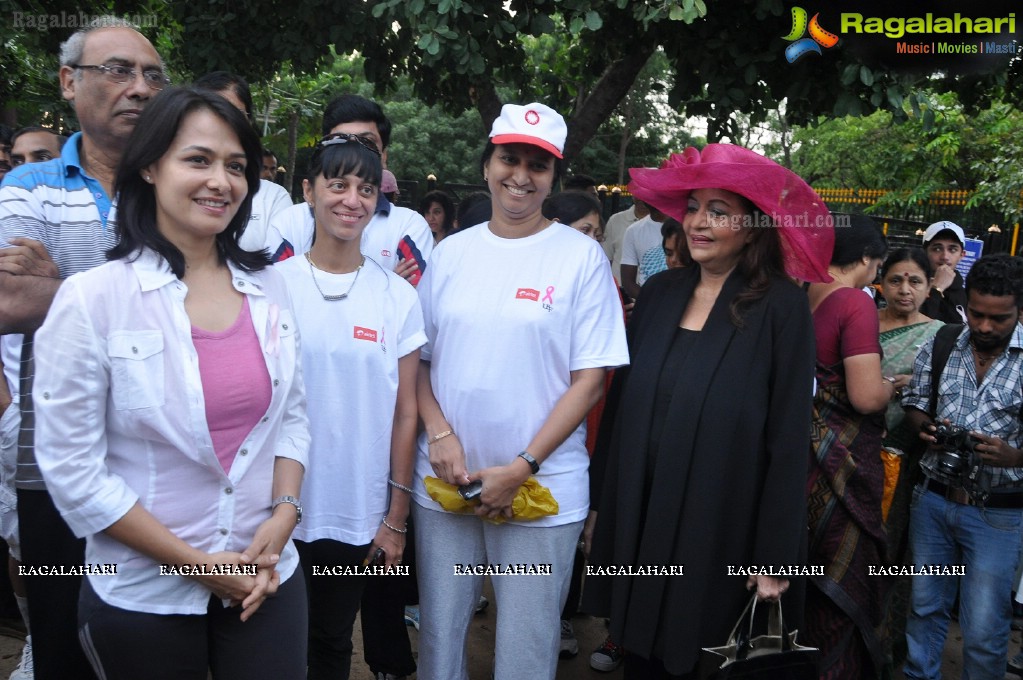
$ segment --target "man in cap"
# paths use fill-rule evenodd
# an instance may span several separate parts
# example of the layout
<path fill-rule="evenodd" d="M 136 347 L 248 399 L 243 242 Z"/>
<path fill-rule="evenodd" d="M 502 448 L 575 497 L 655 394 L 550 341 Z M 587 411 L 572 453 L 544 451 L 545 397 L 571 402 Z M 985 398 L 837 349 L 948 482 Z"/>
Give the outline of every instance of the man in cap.
<path fill-rule="evenodd" d="M 949 323 L 963 323 L 966 319 L 966 309 L 967 301 L 963 277 L 956 271 L 956 267 L 964 255 L 965 235 L 961 227 L 950 221 L 941 221 L 930 225 L 926 230 L 923 237 L 923 246 L 932 264 L 933 278 L 928 297 L 921 306 L 920 311 L 926 316 Z"/>
<path fill-rule="evenodd" d="M 386 269 L 393 270 L 411 283 L 417 285 L 434 245 L 434 237 L 425 219 L 413 210 L 394 205 L 388 200 L 383 189 L 379 195 L 374 216 L 363 232 L 361 242 L 362 252 Z M 326 106 L 322 126 L 323 135 L 340 134 L 356 135 L 371 141 L 380 152 L 383 165 L 386 170 L 391 130 L 391 122 L 377 103 L 357 95 L 347 94 L 334 99 Z M 275 215 L 272 220 L 266 244 L 276 262 L 305 252 L 311 247 L 315 226 L 310 208 L 304 202 Z"/>
<path fill-rule="evenodd" d="M 33 363 L 32 334 L 41 324 L 63 278 L 107 262 L 105 252 L 117 242 L 111 221 L 113 186 L 118 167 L 138 119 L 148 102 L 168 84 L 162 61 L 152 44 L 127 21 L 111 17 L 98 17 L 74 34 L 61 46 L 59 78 L 63 97 L 73 103 L 81 129 L 65 143 L 60 157 L 46 162 L 21 166 L 9 172 L 0 191 L 0 241 L 11 246 L 0 250 L 0 333 L 25 333 L 20 366 L 20 426 L 16 480 L 23 564 L 30 573 L 26 578 L 37 680 L 72 680 L 95 677 L 79 642 L 77 607 L 81 576 L 38 575 L 44 571 L 79 569 L 84 565 L 84 541 L 72 533 L 53 504 L 35 460 L 32 400 Z"/>

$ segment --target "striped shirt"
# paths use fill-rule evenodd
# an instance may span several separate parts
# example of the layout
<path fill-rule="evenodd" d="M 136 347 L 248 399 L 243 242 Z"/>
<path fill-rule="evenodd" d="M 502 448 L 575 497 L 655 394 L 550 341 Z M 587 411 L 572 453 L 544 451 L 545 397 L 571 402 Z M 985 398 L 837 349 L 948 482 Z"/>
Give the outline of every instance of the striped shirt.
<path fill-rule="evenodd" d="M 1017 324 L 1006 349 L 990 366 L 981 384 L 977 385 L 977 376 L 969 343 L 970 331 L 967 325 L 957 338 L 940 378 L 936 410 L 938 418 L 947 419 L 954 425 L 990 436 L 999 437 L 1015 448 L 1023 448 L 1023 424 L 1020 419 L 1023 396 L 1023 326 Z M 914 364 L 912 381 L 902 402 L 903 407 L 913 407 L 925 412 L 929 410 L 933 338 L 920 348 Z M 992 489 L 1018 487 L 1023 486 L 1023 467 L 995 467 L 986 465 L 982 468 L 989 477 Z M 929 450 L 924 454 L 921 465 L 926 475 L 943 483 L 959 486 L 960 480 L 950 477 L 939 469 L 936 452 Z"/>
<path fill-rule="evenodd" d="M 4 178 L 0 192 L 0 246 L 6 246 L 12 238 L 19 237 L 34 239 L 42 243 L 58 267 L 61 279 L 107 262 L 105 251 L 116 244 L 116 233 L 111 221 L 114 208 L 110 198 L 99 181 L 85 174 L 81 166 L 79 152 L 81 133 L 76 133 L 64 144 L 61 157 L 43 163 L 25 164 L 10 171 Z M 25 334 L 22 349 L 19 380 L 22 421 L 19 435 L 16 486 L 23 489 L 42 490 L 47 489 L 35 461 L 34 444 L 34 414 L 31 397 L 33 377 L 33 335 Z"/>

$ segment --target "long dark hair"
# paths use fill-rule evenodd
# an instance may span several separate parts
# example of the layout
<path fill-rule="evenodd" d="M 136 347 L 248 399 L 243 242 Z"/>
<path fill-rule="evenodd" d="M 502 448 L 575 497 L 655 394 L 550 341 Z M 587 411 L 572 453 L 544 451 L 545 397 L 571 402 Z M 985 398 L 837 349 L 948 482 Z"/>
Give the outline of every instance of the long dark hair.
<path fill-rule="evenodd" d="M 738 329 L 743 327 L 743 313 L 765 296 L 773 283 L 778 279 L 786 277 L 781 240 L 778 232 L 779 228 L 771 217 L 765 214 L 746 198 L 742 197 L 749 210 L 748 225 L 742 228 L 751 229 L 751 240 L 741 251 L 736 268 L 745 282 L 744 286 L 732 301 L 730 307 L 732 322 Z"/>
<path fill-rule="evenodd" d="M 136 257 L 146 246 L 165 258 L 177 278 L 181 278 L 185 271 L 184 257 L 180 250 L 161 234 L 157 224 L 155 187 L 142 179 L 143 169 L 157 162 L 166 154 L 186 117 L 194 112 L 204 110 L 211 112 L 227 124 L 237 137 L 246 155 L 245 175 L 248 192 L 226 229 L 215 236 L 220 262 L 229 261 L 242 270 L 251 272 L 260 270 L 271 263 L 266 251 L 250 252 L 242 249 L 236 241 L 249 221 L 253 196 L 259 189 L 262 151 L 259 139 L 245 115 L 218 94 L 188 87 L 172 88 L 165 90 L 148 105 L 140 117 L 123 156 L 115 177 L 115 194 L 117 198 L 117 227 L 119 243 L 106 252 L 109 260 Z"/>
<path fill-rule="evenodd" d="M 433 203 L 439 204 L 444 212 L 444 219 L 441 226 L 442 236 L 448 235 L 454 230 L 455 212 L 455 207 L 454 202 L 449 194 L 442 190 L 433 190 L 426 193 L 419 202 L 419 213 L 425 216 Z"/>

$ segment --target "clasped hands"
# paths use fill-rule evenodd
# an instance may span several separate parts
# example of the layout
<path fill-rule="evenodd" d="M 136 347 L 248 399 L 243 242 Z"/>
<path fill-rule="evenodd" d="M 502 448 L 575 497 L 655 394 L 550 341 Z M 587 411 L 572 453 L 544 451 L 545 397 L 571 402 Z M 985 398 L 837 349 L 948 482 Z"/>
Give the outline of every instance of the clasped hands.
<path fill-rule="evenodd" d="M 246 621 L 257 611 L 265 599 L 275 594 L 280 584 L 280 575 L 276 569 L 280 554 L 287 542 L 295 525 L 294 518 L 282 512 L 273 514 L 259 526 L 250 545 L 242 552 L 223 551 L 210 554 L 205 562 L 207 566 L 221 565 L 254 566 L 256 570 L 255 575 L 237 573 L 193 575 L 192 577 L 218 597 L 230 603 L 231 607 L 240 605 L 242 609 L 241 620 Z"/>
<path fill-rule="evenodd" d="M 480 479 L 483 484 L 480 503 L 475 512 L 478 517 L 492 519 L 502 515 L 507 518 L 512 518 L 512 504 L 519 489 L 530 477 L 531 471 L 528 464 L 520 458 L 515 457 L 508 465 L 487 468 L 470 473 L 466 467 L 464 450 L 457 436 L 453 434 L 429 445 L 429 460 L 434 473 L 445 482 L 457 486 L 461 486 Z"/>

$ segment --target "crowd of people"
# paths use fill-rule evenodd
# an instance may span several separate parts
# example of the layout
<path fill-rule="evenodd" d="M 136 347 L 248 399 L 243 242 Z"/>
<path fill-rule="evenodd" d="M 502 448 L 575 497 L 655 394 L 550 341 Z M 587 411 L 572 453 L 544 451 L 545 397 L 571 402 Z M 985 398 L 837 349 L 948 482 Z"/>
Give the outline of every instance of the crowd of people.
<path fill-rule="evenodd" d="M 13 680 L 272 678 L 338 679 L 351 676 L 354 624 L 360 611 L 366 664 L 378 679 L 468 680 L 468 632 L 489 576 L 497 610 L 492 678 L 556 678 L 559 658 L 579 653 L 571 621 L 580 612 L 606 618 L 609 632 L 590 664 L 635 679 L 696 679 L 703 648 L 721 646 L 750 598 L 780 604 L 800 643 L 817 648 L 820 679 L 938 678 L 950 618 L 957 616 L 963 633 L 963 677 L 996 678 L 1023 665 L 1008 649 L 1023 534 L 1023 262 L 1009 255 L 986 255 L 961 276 L 966 234 L 949 220 L 930 225 L 920 247 L 890 249 L 881 227 L 864 215 L 833 215 L 806 181 L 768 158 L 739 146 L 717 143 L 671 155 L 661 167 L 631 170 L 633 205 L 605 222 L 592 177 L 564 174 L 565 119 L 543 103 L 505 104 L 482 145 L 478 171 L 487 190 L 455 200 L 440 189 L 424 195 L 418 212 L 392 204 L 397 185 L 386 170 L 392 125 L 377 102 L 344 94 L 328 104 L 297 205 L 274 180 L 277 162 L 259 143 L 245 78 L 221 71 L 172 87 L 154 45 L 126 22 L 99 20 L 61 46 L 59 84 L 82 128 L 67 140 L 40 126 L 16 131 L 0 168 L 0 350 L 5 376 L 0 402 L 0 533 L 9 546 L 11 580 L 29 635 Z M 405 622 L 419 629 L 415 655 Z M 879 277 L 879 302 L 864 292 Z"/>

